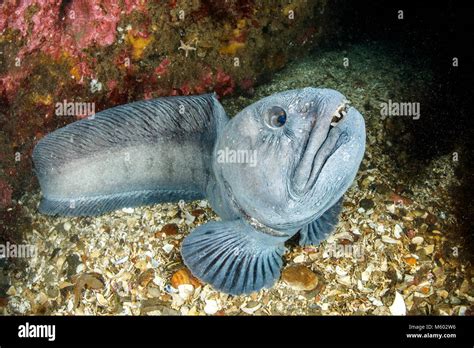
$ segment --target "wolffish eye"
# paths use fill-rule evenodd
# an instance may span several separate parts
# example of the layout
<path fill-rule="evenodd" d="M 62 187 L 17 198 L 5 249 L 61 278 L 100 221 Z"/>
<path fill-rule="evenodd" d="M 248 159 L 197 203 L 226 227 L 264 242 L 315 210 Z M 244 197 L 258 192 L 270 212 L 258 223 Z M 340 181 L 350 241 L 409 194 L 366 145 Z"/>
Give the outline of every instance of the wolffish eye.
<path fill-rule="evenodd" d="M 267 111 L 265 117 L 265 121 L 268 126 L 272 128 L 278 128 L 283 126 L 286 122 L 286 112 L 281 107 L 275 106 L 274 106 Z"/>

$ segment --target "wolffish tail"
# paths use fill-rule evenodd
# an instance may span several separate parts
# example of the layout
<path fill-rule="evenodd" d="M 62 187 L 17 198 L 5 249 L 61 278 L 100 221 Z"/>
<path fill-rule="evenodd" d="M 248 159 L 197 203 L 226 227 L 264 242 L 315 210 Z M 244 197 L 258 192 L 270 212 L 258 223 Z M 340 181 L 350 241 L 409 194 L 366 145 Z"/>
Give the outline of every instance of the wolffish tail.
<path fill-rule="evenodd" d="M 283 244 L 286 238 L 270 236 L 257 231 L 241 219 L 235 221 L 213 222 L 207 223 L 199 227 L 186 237 L 183 243 L 181 252 L 186 265 L 196 277 L 210 284 L 217 290 L 235 295 L 246 294 L 265 288 L 271 287 L 279 278 L 282 265 L 282 256 L 285 249 Z"/>

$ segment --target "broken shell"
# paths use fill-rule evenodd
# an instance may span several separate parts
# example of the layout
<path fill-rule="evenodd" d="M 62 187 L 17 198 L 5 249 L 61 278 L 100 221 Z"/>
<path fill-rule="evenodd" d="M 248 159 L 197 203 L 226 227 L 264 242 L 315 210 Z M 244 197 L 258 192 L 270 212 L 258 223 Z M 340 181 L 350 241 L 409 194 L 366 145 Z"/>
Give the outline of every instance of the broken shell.
<path fill-rule="evenodd" d="M 389 307 L 391 315 L 406 315 L 406 307 L 405 302 L 402 295 L 400 293 L 396 292 L 395 294 L 395 298 L 393 304 Z"/>
<path fill-rule="evenodd" d="M 417 245 L 421 245 L 423 242 L 424 241 L 423 237 L 419 236 L 417 236 L 411 239 L 411 243 Z"/>
<path fill-rule="evenodd" d="M 165 252 L 166 253 L 168 254 L 173 250 L 174 246 L 174 245 L 167 243 L 169 244 L 165 244 L 162 248 Z"/>
<path fill-rule="evenodd" d="M 401 242 L 398 240 L 396 240 L 386 235 L 383 235 L 382 238 L 381 238 L 384 243 L 393 244 L 398 244 Z"/>
<path fill-rule="evenodd" d="M 251 307 L 246 307 L 246 304 L 242 305 L 240 308 L 243 312 L 250 315 L 254 313 L 259 309 L 263 306 L 262 305 L 261 303 L 258 303 Z"/>
<path fill-rule="evenodd" d="M 394 234 L 395 238 L 400 239 L 401 237 L 401 233 L 402 235 L 403 230 L 399 224 L 396 224 L 394 228 Z"/>
<path fill-rule="evenodd" d="M 305 255 L 301 254 L 297 256 L 292 260 L 296 263 L 303 263 L 305 260 Z"/>
<path fill-rule="evenodd" d="M 342 277 L 347 275 L 349 273 L 343 269 L 339 266 L 337 265 L 335 270 L 336 274 Z"/>
<path fill-rule="evenodd" d="M 184 300 L 185 301 L 189 298 L 190 298 L 194 291 L 194 287 L 192 285 L 188 284 L 182 284 L 178 286 L 178 291 L 180 298 Z"/>
<path fill-rule="evenodd" d="M 68 221 L 66 221 L 63 225 L 63 229 L 67 232 L 71 229 L 72 226 L 70 222 Z"/>
<path fill-rule="evenodd" d="M 105 298 L 102 294 L 98 293 L 97 292 L 96 297 L 98 304 L 105 307 L 109 305 L 108 301 Z"/>
<path fill-rule="evenodd" d="M 207 314 L 211 315 L 215 314 L 219 310 L 219 306 L 216 300 L 206 300 L 206 304 L 204 308 L 204 312 Z"/>

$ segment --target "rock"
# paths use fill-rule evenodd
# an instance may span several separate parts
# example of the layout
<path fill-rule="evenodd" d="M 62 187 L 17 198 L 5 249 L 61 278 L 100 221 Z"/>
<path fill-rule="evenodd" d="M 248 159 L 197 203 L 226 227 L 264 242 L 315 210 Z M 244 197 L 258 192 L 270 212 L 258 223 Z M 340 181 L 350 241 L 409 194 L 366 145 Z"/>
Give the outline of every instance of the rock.
<path fill-rule="evenodd" d="M 404 261 L 411 266 L 412 266 L 416 265 L 417 261 L 417 259 L 413 257 L 407 257 L 403 259 L 405 260 Z"/>
<path fill-rule="evenodd" d="M 446 299 L 449 295 L 449 294 L 446 290 L 442 289 L 443 290 L 437 290 L 436 293 L 438 296 L 444 299 Z"/>
<path fill-rule="evenodd" d="M 0 309 L 7 306 L 8 304 L 8 298 L 6 297 L 0 297 Z"/>
<path fill-rule="evenodd" d="M 404 206 L 413 204 L 413 201 L 407 197 L 401 196 L 395 193 L 392 193 L 390 197 L 394 204 L 399 205 L 404 205 Z"/>
<path fill-rule="evenodd" d="M 6 291 L 6 295 L 11 296 L 15 296 L 17 293 L 16 288 L 14 286 L 10 286 L 10 288 Z"/>
<path fill-rule="evenodd" d="M 81 263 L 80 257 L 76 254 L 71 254 L 67 256 L 66 261 L 68 265 L 67 268 L 67 273 L 68 278 L 71 277 L 77 273 L 77 271 L 76 273 L 77 268 Z"/>
<path fill-rule="evenodd" d="M 148 287 L 147 292 L 148 296 L 154 298 L 159 297 L 161 294 L 161 292 L 159 288 L 152 286 L 154 287 Z"/>
<path fill-rule="evenodd" d="M 416 233 L 413 229 L 408 229 L 410 230 L 406 231 L 406 236 L 411 239 L 415 237 Z"/>
<path fill-rule="evenodd" d="M 301 290 L 310 291 L 316 288 L 318 284 L 318 278 L 315 273 L 310 270 L 306 267 L 302 265 L 294 265 L 290 266 L 283 270 L 282 275 L 282 280 L 291 288 L 295 290 Z"/>
<path fill-rule="evenodd" d="M 359 202 L 359 206 L 365 210 L 368 210 L 374 207 L 374 204 L 373 200 L 369 199 L 363 199 Z"/>
<path fill-rule="evenodd" d="M 164 225 L 160 232 L 157 233 L 157 235 L 163 233 L 167 236 L 179 234 L 179 230 L 178 225 L 174 224 L 168 224 Z"/>
<path fill-rule="evenodd" d="M 192 211 L 191 214 L 192 215 L 195 217 L 198 217 L 204 214 L 205 214 L 205 210 L 201 209 L 196 209 Z"/>
<path fill-rule="evenodd" d="M 384 195 L 389 193 L 390 192 L 390 188 L 385 184 L 377 184 L 376 187 L 376 191 L 381 194 Z"/>
<path fill-rule="evenodd" d="M 436 215 L 429 213 L 425 220 L 429 225 L 433 225 L 437 222 L 437 218 Z"/>
<path fill-rule="evenodd" d="M 60 292 L 59 291 L 58 287 L 49 287 L 46 293 L 49 298 L 54 299 L 58 296 Z"/>
<path fill-rule="evenodd" d="M 181 268 L 181 269 L 174 273 L 172 277 L 171 278 L 171 284 L 174 288 L 179 289 L 179 286 L 185 284 L 189 284 L 196 288 L 201 286 L 201 284 L 199 280 L 193 276 L 187 268 Z"/>
<path fill-rule="evenodd" d="M 74 235 L 70 237 L 69 241 L 72 243 L 77 243 L 79 240 L 79 238 L 77 234 L 74 234 Z"/>

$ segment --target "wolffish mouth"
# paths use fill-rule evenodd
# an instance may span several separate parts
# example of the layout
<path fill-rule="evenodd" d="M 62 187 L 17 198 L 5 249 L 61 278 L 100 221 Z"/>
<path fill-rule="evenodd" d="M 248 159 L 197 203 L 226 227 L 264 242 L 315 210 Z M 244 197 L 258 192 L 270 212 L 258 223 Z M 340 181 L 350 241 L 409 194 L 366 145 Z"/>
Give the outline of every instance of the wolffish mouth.
<path fill-rule="evenodd" d="M 347 117 L 349 101 L 344 100 L 333 114 L 329 127 L 325 125 L 315 126 L 320 129 L 313 128 L 304 146 L 293 176 L 294 180 L 293 184 L 295 193 L 301 193 L 309 191 L 313 186 L 325 165 L 328 160 L 341 145 L 340 139 L 344 133 L 338 125 L 343 120 Z"/>
<path fill-rule="evenodd" d="M 348 101 L 344 101 L 338 108 L 331 119 L 330 128 L 331 129 L 337 125 L 347 114 L 350 102 Z"/>

